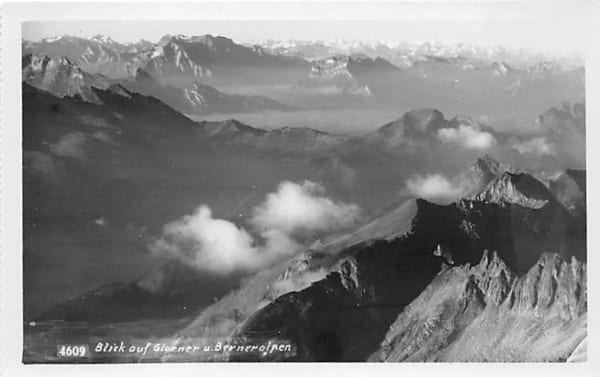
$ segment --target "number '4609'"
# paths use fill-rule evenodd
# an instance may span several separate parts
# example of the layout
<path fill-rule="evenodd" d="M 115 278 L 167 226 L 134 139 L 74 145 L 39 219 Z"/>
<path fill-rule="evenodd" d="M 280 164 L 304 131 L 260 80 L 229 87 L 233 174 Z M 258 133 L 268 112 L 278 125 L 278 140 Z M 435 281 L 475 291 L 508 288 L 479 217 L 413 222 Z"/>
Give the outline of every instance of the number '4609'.
<path fill-rule="evenodd" d="M 65 344 L 57 345 L 57 357 L 62 358 L 79 358 L 88 356 L 88 346 L 81 344 L 77 345 Z"/>

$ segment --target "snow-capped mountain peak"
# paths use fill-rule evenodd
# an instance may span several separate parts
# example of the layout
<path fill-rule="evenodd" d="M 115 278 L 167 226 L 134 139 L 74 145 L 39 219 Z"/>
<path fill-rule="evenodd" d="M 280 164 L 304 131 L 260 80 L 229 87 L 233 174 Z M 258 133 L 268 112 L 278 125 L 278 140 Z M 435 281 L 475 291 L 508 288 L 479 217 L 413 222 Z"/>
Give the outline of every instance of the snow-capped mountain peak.
<path fill-rule="evenodd" d="M 99 34 L 97 35 L 95 35 L 89 38 L 91 41 L 95 41 L 99 43 L 108 45 L 116 43 L 110 36 L 107 36 Z"/>

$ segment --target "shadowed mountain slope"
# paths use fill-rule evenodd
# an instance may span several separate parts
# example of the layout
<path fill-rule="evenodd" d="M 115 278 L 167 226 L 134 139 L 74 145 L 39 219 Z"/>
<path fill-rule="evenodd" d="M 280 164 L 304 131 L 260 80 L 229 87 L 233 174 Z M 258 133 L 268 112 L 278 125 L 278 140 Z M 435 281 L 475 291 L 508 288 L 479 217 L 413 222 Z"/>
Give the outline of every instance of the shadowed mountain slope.
<path fill-rule="evenodd" d="M 574 256 L 585 261 L 585 242 L 575 226 L 564 228 L 545 212 L 557 211 L 562 216 L 560 208 L 542 210 L 525 208 L 518 205 L 499 206 L 493 203 L 465 201 L 447 206 L 440 206 L 419 200 L 417 213 L 412 223 L 412 231 L 404 236 L 390 241 L 377 241 L 352 247 L 335 258 L 332 271 L 326 278 L 312 284 L 309 288 L 281 296 L 249 318 L 236 336 L 244 339 L 278 337 L 288 339 L 298 346 L 297 353 L 293 360 L 315 361 L 334 360 L 363 360 L 378 349 L 379 343 L 397 315 L 427 287 L 446 264 L 454 265 L 475 264 L 481 259 L 485 250 L 494 250 L 516 275 L 526 274 L 547 250 L 556 252 L 567 258 Z M 319 264 L 317 257 L 313 262 Z"/>

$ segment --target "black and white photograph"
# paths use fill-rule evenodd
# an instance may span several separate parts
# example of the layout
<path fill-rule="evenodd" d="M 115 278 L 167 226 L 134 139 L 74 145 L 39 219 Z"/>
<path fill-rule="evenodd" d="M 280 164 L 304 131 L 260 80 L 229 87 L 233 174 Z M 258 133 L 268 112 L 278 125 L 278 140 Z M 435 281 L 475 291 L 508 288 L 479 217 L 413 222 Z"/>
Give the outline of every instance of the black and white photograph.
<path fill-rule="evenodd" d="M 587 108 L 595 104 L 586 99 L 590 36 L 585 37 L 583 10 L 598 11 L 597 2 L 522 4 L 469 4 L 355 3 L 310 3 L 318 17 L 293 17 L 303 3 L 290 3 L 288 16 L 243 18 L 203 17 L 202 4 L 156 18 L 106 12 L 94 19 L 92 4 L 75 4 L 84 17 L 58 18 L 35 11 L 18 23 L 20 34 L 1 35 L 16 47 L 3 60 L 21 61 L 21 74 L 3 65 L 2 76 L 20 84 L 8 93 L 21 115 L 1 128 L 14 128 L 21 139 L 2 139 L 17 148 L 19 213 L 2 213 L 2 222 L 18 222 L 20 245 L 6 249 L 20 265 L 2 264 L 3 273 L 17 268 L 18 278 L 11 283 L 21 305 L 18 311 L 2 304 L 2 315 L 18 316 L 20 342 L 1 347 L 16 347 L 22 366 L 53 364 L 191 363 L 223 362 L 502 363 L 588 364 L 588 254 L 588 233 L 595 232 L 588 213 L 587 149 L 593 149 Z M 391 9 L 381 18 L 336 17 L 335 8 L 379 9 Z M 253 15 L 280 4 L 229 3 L 227 9 L 255 8 Z"/>

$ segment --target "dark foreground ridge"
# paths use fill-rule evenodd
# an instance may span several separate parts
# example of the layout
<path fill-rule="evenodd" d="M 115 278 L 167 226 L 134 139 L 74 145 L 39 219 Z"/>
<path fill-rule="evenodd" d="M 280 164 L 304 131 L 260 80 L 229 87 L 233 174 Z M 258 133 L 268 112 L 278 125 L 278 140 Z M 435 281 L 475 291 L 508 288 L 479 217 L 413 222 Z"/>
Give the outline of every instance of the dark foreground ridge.
<path fill-rule="evenodd" d="M 459 341 L 471 344 L 466 338 L 459 337 L 463 328 L 485 311 L 498 306 L 516 315 L 536 313 L 543 316 L 539 325 L 576 326 L 585 320 L 585 301 L 585 233 L 559 203 L 548 203 L 541 209 L 527 208 L 517 204 L 502 204 L 466 200 L 443 207 L 418 199 L 418 209 L 410 232 L 401 238 L 387 241 L 382 240 L 355 246 L 343 252 L 336 268 L 324 279 L 301 291 L 285 294 L 254 314 L 235 336 L 244 341 L 254 338 L 276 337 L 288 339 L 297 346 L 297 354 L 287 360 L 302 361 L 410 360 L 414 359 L 453 360 L 463 357 L 460 353 L 445 356 L 441 352 Z M 572 340 L 555 352 L 551 346 L 522 356 L 537 360 L 566 358 L 581 338 L 582 331 L 574 331 Z M 495 358 L 486 351 L 491 344 L 483 333 L 477 333 L 473 339 L 484 344 L 465 355 L 464 359 L 517 360 L 519 355 L 499 355 Z M 441 319 L 428 322 L 426 331 L 402 321 L 404 313 L 430 313 L 430 306 L 436 308 Z M 420 346 L 432 328 L 441 333 L 442 340 L 434 342 L 428 351 Z M 449 290 L 447 304 L 423 297 L 425 291 L 441 295 Z M 507 353 L 521 330 L 516 327 L 514 337 L 505 339 Z M 401 351 L 405 344 L 418 344 L 394 357 L 397 343 Z M 487 250 L 493 250 L 493 256 L 488 264 Z M 462 277 L 449 279 L 460 272 Z M 404 330 L 398 330 L 398 320 Z M 319 264 L 317 257 L 312 263 Z"/>

